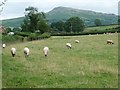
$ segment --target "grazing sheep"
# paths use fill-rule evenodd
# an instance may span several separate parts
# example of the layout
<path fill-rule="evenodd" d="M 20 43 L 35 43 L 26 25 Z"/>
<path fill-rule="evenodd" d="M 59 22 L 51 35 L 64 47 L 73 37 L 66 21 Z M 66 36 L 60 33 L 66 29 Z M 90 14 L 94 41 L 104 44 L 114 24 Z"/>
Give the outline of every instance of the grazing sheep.
<path fill-rule="evenodd" d="M 69 49 L 73 48 L 72 47 L 70 43 L 66 43 L 66 47 Z"/>
<path fill-rule="evenodd" d="M 9 32 L 8 35 L 14 35 L 14 32 Z"/>
<path fill-rule="evenodd" d="M 79 40 L 75 40 L 75 43 L 79 43 Z"/>
<path fill-rule="evenodd" d="M 29 52 L 30 52 L 29 48 L 25 47 L 24 50 L 25 57 L 28 57 L 29 56 Z"/>
<path fill-rule="evenodd" d="M 45 56 L 48 56 L 49 48 L 48 47 L 44 47 L 43 52 Z"/>
<path fill-rule="evenodd" d="M 107 44 L 113 44 L 115 43 L 111 40 L 107 40 Z"/>
<path fill-rule="evenodd" d="M 13 57 L 14 57 L 16 53 L 16 49 L 15 48 L 11 48 L 11 53 Z"/>
<path fill-rule="evenodd" d="M 5 48 L 6 46 L 6 44 L 2 44 L 2 47 Z"/>

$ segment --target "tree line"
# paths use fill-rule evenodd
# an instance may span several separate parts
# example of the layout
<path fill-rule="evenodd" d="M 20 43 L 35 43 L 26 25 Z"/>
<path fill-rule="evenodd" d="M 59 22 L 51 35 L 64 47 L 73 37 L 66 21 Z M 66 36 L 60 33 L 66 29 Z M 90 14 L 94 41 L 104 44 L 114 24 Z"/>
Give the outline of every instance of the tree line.
<path fill-rule="evenodd" d="M 84 30 L 85 26 L 83 21 L 78 17 L 72 17 L 65 22 L 62 21 L 51 23 L 51 25 L 48 24 L 46 18 L 45 13 L 43 12 L 38 12 L 38 9 L 34 7 L 29 7 L 25 9 L 25 18 L 22 24 L 21 23 L 22 32 L 33 32 L 31 33 L 37 32 L 41 34 L 45 33 L 46 32 L 52 32 L 50 33 L 55 32 L 72 32 L 70 33 L 75 32 L 73 33 L 78 32 L 82 32 Z"/>
<path fill-rule="evenodd" d="M 44 12 L 38 12 L 38 9 L 34 7 L 27 7 L 29 8 L 25 8 L 25 16 L 20 28 L 13 28 L 13 30 L 12 30 L 9 28 L 6 29 L 6 32 L 11 32 L 9 31 L 18 32 L 27 32 L 40 34 L 40 35 L 47 32 L 50 33 L 79 33 L 83 31 L 84 31 L 85 27 L 83 20 L 78 17 L 72 17 L 67 20 L 64 22 L 62 21 L 54 22 L 50 24 L 47 21 L 46 16 Z M 97 19 L 94 21 L 95 25 L 95 26 L 99 26 L 103 24 L 101 23 L 100 19 Z"/>

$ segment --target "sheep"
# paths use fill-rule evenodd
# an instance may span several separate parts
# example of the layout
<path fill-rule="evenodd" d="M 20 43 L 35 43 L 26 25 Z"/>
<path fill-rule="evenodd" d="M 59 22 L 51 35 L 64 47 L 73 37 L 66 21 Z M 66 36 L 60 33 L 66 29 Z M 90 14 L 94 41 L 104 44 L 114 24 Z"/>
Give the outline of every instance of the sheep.
<path fill-rule="evenodd" d="M 10 36 L 14 35 L 14 32 L 9 32 L 8 35 L 12 35 Z"/>
<path fill-rule="evenodd" d="M 48 56 L 49 48 L 48 47 L 44 47 L 43 50 L 43 54 L 44 52 L 45 57 Z"/>
<path fill-rule="evenodd" d="M 66 43 L 66 47 L 69 49 L 73 48 L 72 47 L 70 43 Z"/>
<path fill-rule="evenodd" d="M 15 56 L 16 52 L 16 48 L 11 48 L 11 53 L 13 57 Z"/>
<path fill-rule="evenodd" d="M 79 43 L 79 40 L 75 40 L 75 43 Z"/>
<path fill-rule="evenodd" d="M 29 48 L 25 47 L 24 49 L 24 53 L 25 57 L 28 57 L 29 56 L 29 52 L 30 52 Z"/>
<path fill-rule="evenodd" d="M 2 44 L 2 47 L 5 48 L 6 46 L 6 44 Z"/>
<path fill-rule="evenodd" d="M 107 40 L 107 44 L 113 44 L 115 43 L 111 40 Z"/>

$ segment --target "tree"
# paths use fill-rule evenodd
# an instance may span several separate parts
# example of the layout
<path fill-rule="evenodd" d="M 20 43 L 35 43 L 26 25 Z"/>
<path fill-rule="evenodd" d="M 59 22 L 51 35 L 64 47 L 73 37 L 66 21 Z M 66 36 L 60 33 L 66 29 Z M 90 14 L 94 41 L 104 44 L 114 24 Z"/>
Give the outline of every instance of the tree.
<path fill-rule="evenodd" d="M 21 25 L 22 31 L 27 32 L 32 32 L 32 30 L 30 28 L 30 22 L 28 18 L 27 17 L 26 15 L 25 19 L 24 19 L 22 24 Z"/>
<path fill-rule="evenodd" d="M 21 24 L 21 27 L 23 32 L 24 31 L 24 32 L 33 32 L 33 33 L 36 32 L 39 29 L 41 30 L 40 28 L 42 28 L 42 27 L 40 27 L 41 25 L 39 23 L 42 22 L 42 24 L 45 24 L 45 25 L 48 26 L 48 25 L 46 25 L 46 21 L 45 21 L 45 14 L 43 12 L 38 12 L 38 9 L 34 7 L 29 7 L 25 9 L 25 18 L 22 24 Z M 39 25 L 40 25 L 40 26 Z M 43 25 L 42 26 L 43 26 Z M 43 31 L 42 31 L 43 32 Z"/>
<path fill-rule="evenodd" d="M 97 26 L 101 26 L 102 24 L 100 19 L 95 19 L 94 23 L 96 27 Z"/>
<path fill-rule="evenodd" d="M 5 29 L 6 33 L 12 32 L 12 29 L 8 27 L 7 29 L 6 27 L 6 31 Z"/>
<path fill-rule="evenodd" d="M 85 26 L 83 21 L 78 17 L 72 17 L 66 21 L 64 27 L 65 25 L 65 31 L 68 32 L 82 32 L 84 30 Z"/>
<path fill-rule="evenodd" d="M 21 29 L 19 28 L 13 28 L 13 32 L 21 32 Z"/>
<path fill-rule="evenodd" d="M 55 22 L 51 24 L 51 28 L 55 28 L 59 31 L 64 31 L 64 22 L 60 21 L 56 22 Z"/>
<path fill-rule="evenodd" d="M 40 32 L 42 34 L 46 32 L 49 32 L 50 28 L 46 22 L 41 20 L 42 21 L 38 21 L 37 26 L 37 28 Z"/>

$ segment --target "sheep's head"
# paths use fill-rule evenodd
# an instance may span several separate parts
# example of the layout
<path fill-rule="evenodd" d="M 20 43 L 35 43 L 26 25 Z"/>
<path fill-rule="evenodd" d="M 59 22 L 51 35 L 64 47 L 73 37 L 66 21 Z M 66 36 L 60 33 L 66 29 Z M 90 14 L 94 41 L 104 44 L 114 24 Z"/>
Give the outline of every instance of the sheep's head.
<path fill-rule="evenodd" d="M 47 54 L 45 54 L 45 57 L 47 57 Z"/>

